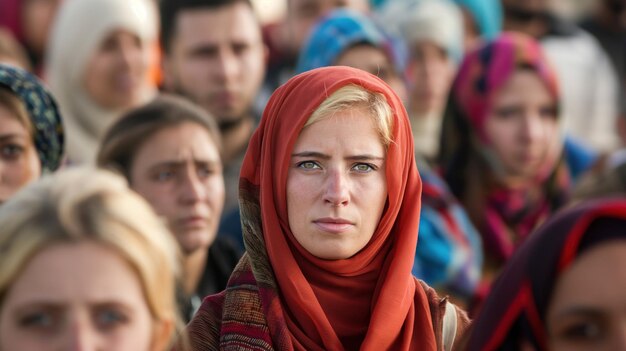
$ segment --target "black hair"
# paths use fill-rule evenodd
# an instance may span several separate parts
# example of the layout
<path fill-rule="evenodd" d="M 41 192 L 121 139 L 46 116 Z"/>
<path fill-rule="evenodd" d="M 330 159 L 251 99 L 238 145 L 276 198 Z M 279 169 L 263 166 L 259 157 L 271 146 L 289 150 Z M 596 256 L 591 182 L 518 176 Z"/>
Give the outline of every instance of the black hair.
<path fill-rule="evenodd" d="M 165 54 L 169 53 L 171 49 L 171 43 L 175 33 L 176 23 L 179 13 L 187 10 L 206 9 L 214 9 L 239 3 L 247 4 L 252 8 L 252 4 L 250 0 L 161 0 L 159 10 L 161 27 L 160 38 L 160 45 Z"/>

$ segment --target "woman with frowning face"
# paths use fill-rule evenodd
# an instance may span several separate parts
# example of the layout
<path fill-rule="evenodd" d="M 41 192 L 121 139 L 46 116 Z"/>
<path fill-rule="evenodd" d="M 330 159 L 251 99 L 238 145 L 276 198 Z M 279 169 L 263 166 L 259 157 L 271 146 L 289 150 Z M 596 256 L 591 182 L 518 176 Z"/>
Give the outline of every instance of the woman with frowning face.
<path fill-rule="evenodd" d="M 252 138 L 243 165 L 240 181 L 240 205 L 247 253 L 234 272 L 225 291 L 207 298 L 188 327 L 194 349 L 226 348 L 243 340 L 268 349 L 301 350 L 387 349 L 406 350 L 434 350 L 443 344 L 452 345 L 453 339 L 442 337 L 442 323 L 445 318 L 453 318 L 452 335 L 463 330 L 466 320 L 464 314 L 437 297 L 434 291 L 411 276 L 419 219 L 421 185 L 414 158 L 410 126 L 400 99 L 383 81 L 364 71 L 346 67 L 327 67 L 309 71 L 294 77 L 274 93 Z"/>
<path fill-rule="evenodd" d="M 5 202 L 24 186 L 37 179 L 43 174 L 53 172 L 60 166 L 63 152 L 63 131 L 60 114 L 53 98 L 50 94 L 34 76 L 20 69 L 0 64 L 0 204 Z"/>
<path fill-rule="evenodd" d="M 485 254 L 484 279 L 487 284 L 530 232 L 565 202 L 569 188 L 569 172 L 562 158 L 563 140 L 559 124 L 559 93 L 554 73 L 537 43 L 529 37 L 519 34 L 507 33 L 466 55 L 454 83 L 445 117 L 441 158 L 446 180 L 454 193 L 462 202 L 481 235 Z"/>
<path fill-rule="evenodd" d="M 122 179 L 107 172 L 90 169 L 73 169 L 57 173 L 27 187 L 0 209 L 0 223 L 3 229 L 0 235 L 0 338 L 0 350 L 78 350 L 165 351 L 173 338 L 177 317 L 174 283 L 178 273 L 178 252 L 167 230 L 144 201 L 130 190 Z"/>
<path fill-rule="evenodd" d="M 511 259 L 484 304 L 484 308 L 475 321 L 467 346 L 468 350 L 619 350 L 626 349 L 626 297 L 626 236 L 624 230 L 626 223 L 626 204 L 625 200 L 614 198 L 593 201 L 567 210 L 552 218 L 526 241 Z"/>
<path fill-rule="evenodd" d="M 131 110 L 112 126 L 103 138 L 97 161 L 99 166 L 116 169 L 126 177 L 132 189 L 144 197 L 153 207 L 156 213 L 165 220 L 183 252 L 183 288 L 186 298 L 181 303 L 181 309 L 186 320 L 191 317 L 204 297 L 222 291 L 241 254 L 226 240 L 217 236 L 217 226 L 223 209 L 225 192 L 220 152 L 221 144 L 218 126 L 212 117 L 199 107 L 183 99 L 164 95 L 141 107 Z"/>

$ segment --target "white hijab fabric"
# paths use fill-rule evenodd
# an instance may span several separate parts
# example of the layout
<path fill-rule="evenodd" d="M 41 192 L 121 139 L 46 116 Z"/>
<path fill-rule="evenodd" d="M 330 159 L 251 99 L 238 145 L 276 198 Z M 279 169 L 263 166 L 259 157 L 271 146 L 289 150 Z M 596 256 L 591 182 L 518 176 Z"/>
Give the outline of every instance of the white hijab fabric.
<path fill-rule="evenodd" d="M 404 39 L 408 47 L 423 41 L 430 41 L 444 49 L 450 58 L 458 65 L 463 55 L 463 15 L 457 5 L 447 0 L 397 0 L 388 2 L 378 13 L 378 17 L 381 22 L 387 24 L 391 32 Z"/>
<path fill-rule="evenodd" d="M 147 63 L 158 33 L 158 19 L 154 0 L 65 0 L 61 6 L 54 23 L 48 44 L 48 54 L 45 71 L 49 85 L 59 104 L 63 114 L 67 139 L 67 157 L 71 164 L 94 163 L 99 140 L 107 128 L 123 111 L 107 109 L 95 103 L 85 90 L 82 83 L 87 64 L 102 42 L 111 31 L 122 29 L 130 31 L 139 37 L 145 50 Z M 154 96 L 157 90 L 146 81 L 145 88 L 142 94 L 146 102 Z"/>

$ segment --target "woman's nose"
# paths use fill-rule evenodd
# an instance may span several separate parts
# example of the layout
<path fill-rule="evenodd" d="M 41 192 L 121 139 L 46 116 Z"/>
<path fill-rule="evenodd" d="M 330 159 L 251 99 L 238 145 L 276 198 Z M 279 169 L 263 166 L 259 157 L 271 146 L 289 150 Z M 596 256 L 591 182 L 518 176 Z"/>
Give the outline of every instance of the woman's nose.
<path fill-rule="evenodd" d="M 66 350 L 77 351 L 94 351 L 98 349 L 97 345 L 97 335 L 91 323 L 85 318 L 77 318 L 70 322 L 68 333 L 68 342 Z"/>
<path fill-rule="evenodd" d="M 325 184 L 324 195 L 324 201 L 334 206 L 344 206 L 348 204 L 350 199 L 349 180 L 346 175 L 342 172 L 338 170 L 330 170 L 327 177 Z"/>
<path fill-rule="evenodd" d="M 183 202 L 188 204 L 197 202 L 204 201 L 208 195 L 207 189 L 203 183 L 198 177 L 195 173 L 195 168 L 194 170 L 189 171 L 181 181 L 180 188 L 180 198 Z"/>
<path fill-rule="evenodd" d="M 529 141 L 533 141 L 541 138 L 544 132 L 545 134 L 544 126 L 541 119 L 542 117 L 538 115 L 529 115 L 524 116 L 522 124 L 522 135 L 525 140 Z"/>

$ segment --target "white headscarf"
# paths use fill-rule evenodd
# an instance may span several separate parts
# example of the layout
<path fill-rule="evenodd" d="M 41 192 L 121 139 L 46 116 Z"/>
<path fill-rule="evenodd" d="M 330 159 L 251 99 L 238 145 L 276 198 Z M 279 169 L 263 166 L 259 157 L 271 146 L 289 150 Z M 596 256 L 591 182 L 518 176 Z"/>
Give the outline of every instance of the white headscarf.
<path fill-rule="evenodd" d="M 444 49 L 448 55 L 456 64 L 460 63 L 463 53 L 463 14 L 456 4 L 446 0 L 398 0 L 390 1 L 380 9 L 378 15 L 382 23 L 389 24 L 389 29 L 404 38 L 408 47 L 420 41 L 430 41 Z"/>
<path fill-rule="evenodd" d="M 390 24 L 390 29 L 405 40 L 406 46 L 410 48 L 421 42 L 431 42 L 445 51 L 450 61 L 455 67 L 459 65 L 463 55 L 463 41 L 464 35 L 462 11 L 452 2 L 445 0 L 396 0 L 389 2 L 380 9 L 379 16 L 381 22 Z M 439 144 L 442 126 L 442 118 L 438 112 L 432 112 L 428 114 L 418 115 L 411 111 L 411 124 L 414 137 L 414 145 L 417 153 L 430 159 L 435 158 L 439 151 Z"/>
<path fill-rule="evenodd" d="M 63 114 L 67 139 L 67 155 L 70 163 L 93 163 L 99 140 L 108 126 L 125 111 L 107 109 L 97 104 L 87 93 L 83 85 L 83 77 L 88 62 L 106 37 L 114 30 L 124 29 L 138 36 L 144 45 L 147 63 L 157 36 L 158 28 L 158 19 L 154 0 L 66 0 L 62 4 L 54 23 L 48 44 L 48 54 L 45 72 L 52 91 L 60 105 Z M 154 96 L 156 89 L 146 81 L 144 90 L 141 94 L 146 102 Z"/>

